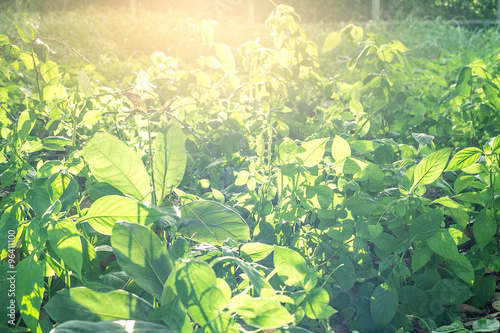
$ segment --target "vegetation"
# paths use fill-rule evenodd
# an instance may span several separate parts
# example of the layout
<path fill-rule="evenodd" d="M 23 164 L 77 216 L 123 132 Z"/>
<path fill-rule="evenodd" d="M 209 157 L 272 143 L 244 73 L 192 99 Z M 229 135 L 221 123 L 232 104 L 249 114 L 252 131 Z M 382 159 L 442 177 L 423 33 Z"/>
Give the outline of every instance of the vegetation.
<path fill-rule="evenodd" d="M 2 23 L 0 75 L 0 239 L 0 308 L 6 311 L 0 323 L 5 332 L 321 332 L 497 332 L 500 322 L 488 314 L 499 307 L 494 298 L 500 263 L 499 254 L 500 134 L 498 114 L 500 108 L 499 53 L 488 41 L 499 39 L 497 28 L 470 31 L 463 27 L 421 21 L 398 28 L 349 25 L 335 28 L 320 24 L 302 29 L 292 6 L 278 5 L 265 22 L 269 35 L 236 45 L 229 36 L 249 28 L 222 29 L 212 20 L 193 26 L 179 24 L 180 35 L 171 31 L 170 45 L 151 32 L 154 50 L 148 60 L 141 35 L 134 29 L 150 30 L 162 21 L 143 17 L 130 29 L 107 30 L 103 21 L 88 39 L 47 28 L 57 20 L 64 21 L 66 31 L 75 32 L 67 22 L 79 22 L 78 13 L 54 14 L 44 22 L 28 22 L 21 12 L 16 23 Z M 220 42 L 216 32 L 220 31 L 228 41 Z"/>

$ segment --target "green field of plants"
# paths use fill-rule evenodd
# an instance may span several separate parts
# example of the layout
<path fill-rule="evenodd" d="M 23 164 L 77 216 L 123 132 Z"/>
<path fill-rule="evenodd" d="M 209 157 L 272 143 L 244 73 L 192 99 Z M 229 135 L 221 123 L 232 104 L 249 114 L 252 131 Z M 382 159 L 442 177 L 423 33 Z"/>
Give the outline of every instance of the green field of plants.
<path fill-rule="evenodd" d="M 277 4 L 265 22 L 248 24 L 150 12 L 140 16 L 124 11 L 91 8 L 43 14 L 7 11 L 0 15 L 0 332 L 74 333 L 109 332 L 115 333 L 360 332 L 497 332 L 500 328 L 500 294 L 496 291 L 500 268 L 500 29 L 496 26 L 473 27 L 440 20 L 429 21 L 413 18 L 390 24 L 303 23 L 293 7 Z"/>

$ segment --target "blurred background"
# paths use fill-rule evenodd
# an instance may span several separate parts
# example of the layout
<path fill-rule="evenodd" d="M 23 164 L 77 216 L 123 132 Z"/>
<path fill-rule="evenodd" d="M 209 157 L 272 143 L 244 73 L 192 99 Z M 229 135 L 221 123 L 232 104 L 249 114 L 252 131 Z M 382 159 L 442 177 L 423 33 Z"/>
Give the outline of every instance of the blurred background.
<path fill-rule="evenodd" d="M 387 20 L 403 19 L 409 15 L 430 18 L 440 17 L 444 19 L 475 19 L 492 20 L 497 18 L 497 0 L 283 0 L 275 2 L 293 6 L 301 15 L 302 21 L 311 22 L 322 20 L 347 21 L 362 21 L 371 19 L 374 3 L 380 10 L 380 19 Z M 181 11 L 207 18 L 221 19 L 226 16 L 257 21 L 265 19 L 273 7 L 272 1 L 264 0 L 114 0 L 0 0 L 0 10 L 22 10 L 35 11 L 44 13 L 59 10 L 72 10 L 82 7 L 97 6 L 95 7 L 127 8 L 134 11 L 166 11 L 170 10 Z"/>

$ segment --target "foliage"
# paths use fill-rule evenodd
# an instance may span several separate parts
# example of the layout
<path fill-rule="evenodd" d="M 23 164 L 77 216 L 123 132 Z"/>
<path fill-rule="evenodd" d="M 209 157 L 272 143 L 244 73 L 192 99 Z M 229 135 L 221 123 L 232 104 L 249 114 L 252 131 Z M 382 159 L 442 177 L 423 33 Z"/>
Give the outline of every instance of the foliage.
<path fill-rule="evenodd" d="M 437 332 L 464 331 L 456 305 L 483 307 L 496 290 L 492 273 L 500 270 L 498 220 L 500 135 L 497 116 L 499 107 L 498 56 L 461 64 L 451 77 L 442 78 L 438 64 L 416 62 L 422 69 L 413 68 L 405 54 L 409 51 L 403 43 L 367 33 L 361 27 L 350 25 L 328 34 L 319 45 L 308 39 L 292 7 L 278 5 L 267 19 L 272 47 L 250 40 L 234 51 L 228 45 L 215 42 L 212 21 L 200 25 L 201 44 L 195 61 L 185 61 L 156 52 L 151 55 L 151 65 L 140 69 L 126 88 L 103 87 L 87 70 L 66 70 L 52 60 L 52 41 L 39 35 L 31 25 L 14 23 L 21 42 L 13 43 L 7 35 L 0 35 L 1 52 L 0 75 L 0 179 L 3 195 L 0 201 L 1 289 L 7 295 L 9 271 L 16 270 L 16 308 L 20 316 L 15 327 L 37 332 L 104 331 L 228 332 L 274 330 L 278 332 L 324 331 L 339 325 L 361 332 L 408 332 L 421 325 Z M 498 330 L 498 321 L 485 318 L 473 323 L 473 331 Z M 355 56 L 332 57 L 338 49 L 356 52 Z M 3 329 L 9 324 L 3 315 Z"/>

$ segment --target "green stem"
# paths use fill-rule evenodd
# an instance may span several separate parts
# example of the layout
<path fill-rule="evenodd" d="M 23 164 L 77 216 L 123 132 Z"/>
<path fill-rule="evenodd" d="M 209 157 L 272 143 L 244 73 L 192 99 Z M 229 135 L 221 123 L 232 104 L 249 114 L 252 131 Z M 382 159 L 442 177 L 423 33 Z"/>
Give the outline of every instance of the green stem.
<path fill-rule="evenodd" d="M 77 104 L 74 109 L 72 113 L 72 147 L 75 148 L 76 144 L 77 119 L 77 114 L 78 104 Z"/>
<path fill-rule="evenodd" d="M 147 125 L 149 149 L 150 170 L 152 187 L 152 192 L 151 196 L 152 200 L 152 203 L 156 205 L 158 204 L 157 201 L 155 189 L 154 173 L 153 164 L 153 153 L 152 146 L 151 129 L 149 115 L 147 115 Z"/>
<path fill-rule="evenodd" d="M 497 227 L 496 238 L 496 244 L 497 252 L 500 246 L 500 225 L 498 224 L 497 217 L 497 212 L 495 202 L 495 198 L 494 194 L 491 200 L 491 201 L 493 213 L 493 217 Z M 490 182 L 490 186 L 493 191 L 494 186 L 493 167 L 493 162 L 490 166 L 489 174 Z"/>

